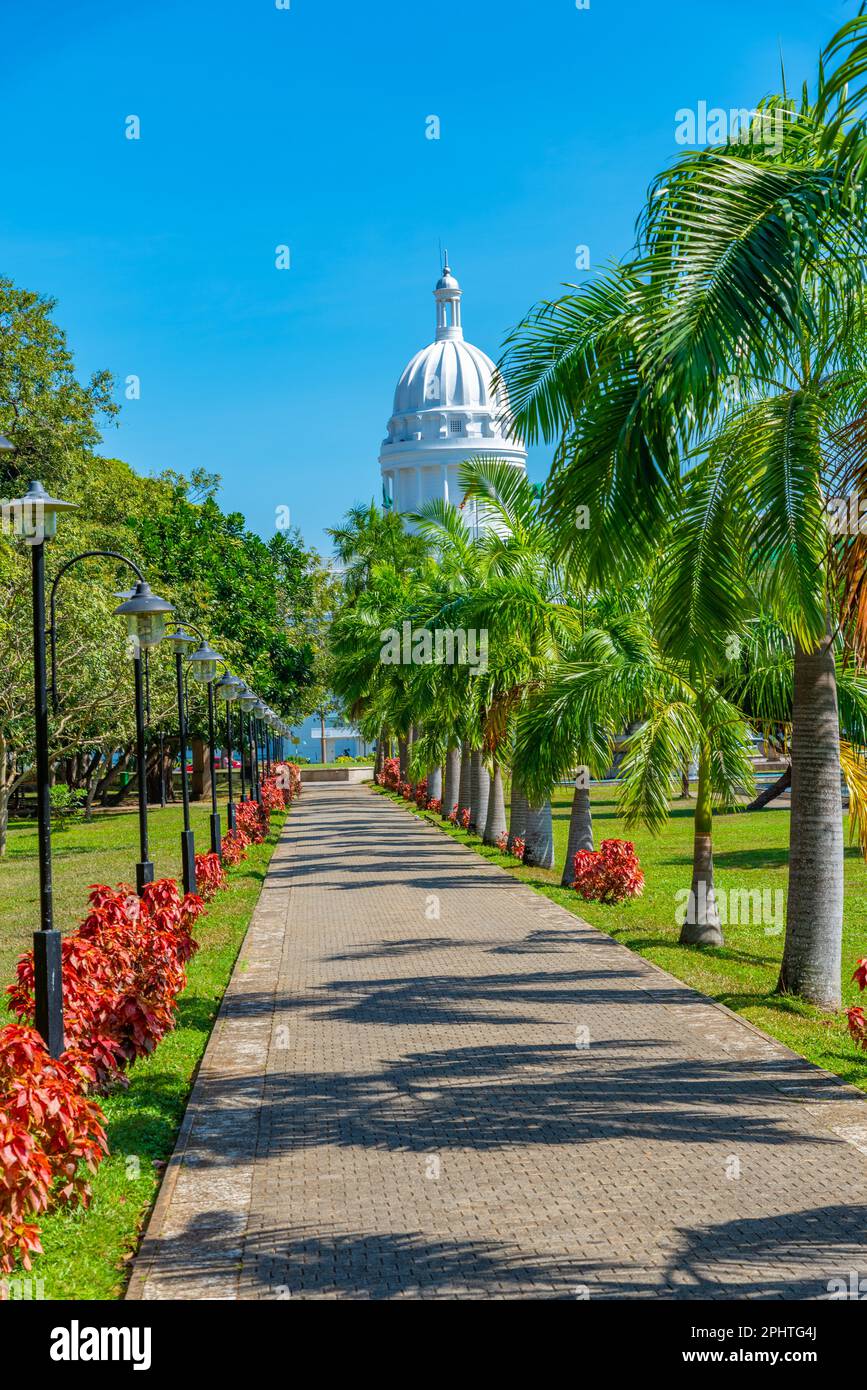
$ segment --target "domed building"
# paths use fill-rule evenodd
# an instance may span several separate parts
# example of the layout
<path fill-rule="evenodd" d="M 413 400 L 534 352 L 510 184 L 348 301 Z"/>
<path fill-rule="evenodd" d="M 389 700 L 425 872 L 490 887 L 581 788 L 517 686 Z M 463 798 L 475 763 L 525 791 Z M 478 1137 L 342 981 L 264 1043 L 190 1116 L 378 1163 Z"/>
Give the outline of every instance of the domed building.
<path fill-rule="evenodd" d="M 401 375 L 395 391 L 393 409 L 379 456 L 382 477 L 384 504 L 403 514 L 416 511 L 429 500 L 439 498 L 459 505 L 463 495 L 458 480 L 458 465 L 467 457 L 490 455 L 525 471 L 526 453 L 522 441 L 505 436 L 501 424 L 508 404 L 502 387 L 495 393 L 492 388 L 495 365 L 485 353 L 464 339 L 461 317 L 462 290 L 448 266 L 447 260 L 433 293 L 436 303 L 436 338 L 413 357 Z M 477 531 L 485 527 L 484 515 L 470 502 L 468 524 Z"/>

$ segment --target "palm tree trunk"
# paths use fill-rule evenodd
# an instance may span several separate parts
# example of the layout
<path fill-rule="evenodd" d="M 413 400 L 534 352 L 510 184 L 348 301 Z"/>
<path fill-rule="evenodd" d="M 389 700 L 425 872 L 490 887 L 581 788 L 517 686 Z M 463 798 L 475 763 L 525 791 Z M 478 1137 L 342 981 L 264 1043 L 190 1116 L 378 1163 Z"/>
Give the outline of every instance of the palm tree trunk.
<path fill-rule="evenodd" d="M 483 834 L 486 823 L 490 784 L 490 778 L 484 763 L 482 750 L 474 750 L 471 756 L 471 806 L 470 829 L 479 834 Z"/>
<path fill-rule="evenodd" d="M 408 756 L 409 749 L 408 738 L 398 738 L 399 773 L 401 781 L 406 781 L 407 776 Z"/>
<path fill-rule="evenodd" d="M 509 852 L 513 851 L 515 837 L 525 838 L 528 802 L 513 775 L 511 788 L 509 835 L 507 845 Z"/>
<path fill-rule="evenodd" d="M 493 765 L 493 773 L 491 781 L 486 820 L 483 835 L 484 843 L 490 845 L 496 845 L 501 836 L 506 832 L 507 828 L 502 773 L 499 763 L 495 761 Z"/>
<path fill-rule="evenodd" d="M 552 868 L 554 864 L 553 829 L 551 801 L 547 799 L 538 806 L 527 805 L 524 863 L 530 865 L 546 869 Z"/>
<path fill-rule="evenodd" d="M 442 819 L 446 820 L 454 807 L 459 801 L 459 788 L 461 768 L 461 749 L 456 746 L 450 746 L 447 752 L 446 759 L 445 779 L 442 812 Z"/>
<path fill-rule="evenodd" d="M 679 940 L 683 944 L 722 946 L 724 942 L 715 896 L 712 839 L 712 823 L 711 755 L 708 743 L 702 743 L 699 753 L 694 829 L 693 867 L 691 893 Z"/>
<path fill-rule="evenodd" d="M 576 780 L 571 809 L 566 856 L 560 886 L 571 887 L 574 880 L 574 872 L 573 863 L 575 854 L 580 850 L 594 850 L 592 815 L 589 786 L 579 785 Z"/>
<path fill-rule="evenodd" d="M 792 751 L 792 780 L 788 893 L 785 943 L 777 992 L 798 995 L 826 1010 L 838 1010 L 841 1002 L 841 945 L 843 906 L 843 839 L 837 690 L 832 640 L 829 632 L 815 651 L 808 652 L 795 643 Z"/>
<path fill-rule="evenodd" d="M 471 754 L 468 742 L 465 741 L 462 745 L 458 797 L 459 808 L 462 810 L 470 806 L 471 794 Z"/>
<path fill-rule="evenodd" d="M 442 768 L 438 765 L 429 771 L 426 782 L 428 799 L 440 799 L 442 795 Z"/>

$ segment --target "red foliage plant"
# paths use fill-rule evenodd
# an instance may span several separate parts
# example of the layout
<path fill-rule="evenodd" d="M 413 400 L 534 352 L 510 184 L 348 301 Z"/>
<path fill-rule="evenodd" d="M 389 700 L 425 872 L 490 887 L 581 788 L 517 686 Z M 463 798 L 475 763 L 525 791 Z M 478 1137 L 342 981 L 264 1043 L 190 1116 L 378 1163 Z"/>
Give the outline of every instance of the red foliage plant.
<path fill-rule="evenodd" d="M 413 794 L 417 807 L 424 809 L 427 805 L 428 798 L 427 793 L 427 778 L 422 778 L 415 786 Z"/>
<path fill-rule="evenodd" d="M 849 1033 L 860 1047 L 867 1050 L 867 1020 L 862 1006 L 851 1006 L 846 1010 Z M 852 977 L 862 992 L 867 987 L 867 957 L 863 957 L 858 960 Z"/>
<path fill-rule="evenodd" d="M 277 811 L 282 811 L 286 809 L 286 798 L 284 790 L 277 776 L 275 775 L 264 779 L 261 786 L 262 806 L 263 811 L 267 817 Z"/>
<path fill-rule="evenodd" d="M 268 832 L 268 820 L 256 801 L 241 802 L 236 809 L 236 825 L 242 832 L 250 844 L 262 844 Z"/>
<path fill-rule="evenodd" d="M 426 809 L 440 815 L 442 811 L 442 803 L 441 798 L 432 797 L 427 802 Z"/>
<path fill-rule="evenodd" d="M 506 852 L 508 847 L 508 832 L 503 830 L 497 839 L 497 848 L 502 852 Z"/>
<path fill-rule="evenodd" d="M 114 890 L 104 885 L 92 886 L 89 896 L 91 911 L 79 928 L 61 943 L 65 1040 L 92 1067 L 95 1085 L 101 1089 L 123 1079 L 123 1070 L 138 1057 L 149 1054 L 175 1023 L 176 997 L 186 985 L 186 964 L 197 949 L 190 929 L 204 908 L 203 900 L 193 893 L 182 898 L 174 880 L 161 880 L 146 886 L 140 900 L 125 884 Z M 12 1009 L 21 1021 L 34 1022 L 34 977 L 32 952 L 19 958 L 16 983 L 9 988 Z"/>
<path fill-rule="evenodd" d="M 300 766 L 291 762 L 279 762 L 274 765 L 274 776 L 278 786 L 284 794 L 284 802 L 289 803 L 301 795 L 302 786 Z"/>
<path fill-rule="evenodd" d="M 457 825 L 459 808 L 456 803 L 449 812 L 448 819 L 451 824 Z"/>
<path fill-rule="evenodd" d="M 250 841 L 241 829 L 236 828 L 235 830 L 230 830 L 222 837 L 221 846 L 222 857 L 224 866 L 234 867 L 247 857 L 247 851 Z"/>
<path fill-rule="evenodd" d="M 389 790 L 396 791 L 401 780 L 400 775 L 400 766 L 398 758 L 386 758 L 377 779 L 379 785 Z"/>
<path fill-rule="evenodd" d="M 639 896 L 643 891 L 645 880 L 632 842 L 616 839 L 602 840 L 599 851 L 579 850 L 573 858 L 574 879 L 573 886 L 585 900 L 614 904 Z"/>
<path fill-rule="evenodd" d="M 195 864 L 196 886 L 197 892 L 204 902 L 210 902 L 215 896 L 217 892 L 228 888 L 228 881 L 219 855 L 213 852 L 195 855 Z"/>
<path fill-rule="evenodd" d="M 38 1226 L 32 1218 L 57 1205 L 87 1204 L 90 1193 L 85 1175 L 94 1172 L 107 1151 L 103 1116 L 98 1104 L 85 1093 L 96 1077 L 90 1062 L 73 1048 L 54 1061 L 34 1029 L 12 1024 L 0 1029 L 0 1270 L 10 1273 L 18 1257 L 29 1270 L 32 1255 L 41 1252 Z"/>
<path fill-rule="evenodd" d="M 471 808 L 463 808 L 460 812 L 459 821 L 461 826 L 465 831 L 469 831 L 471 812 Z"/>
<path fill-rule="evenodd" d="M 521 836 L 515 836 L 512 843 L 512 848 L 511 852 L 514 857 L 523 860 L 526 848 L 525 841 Z"/>

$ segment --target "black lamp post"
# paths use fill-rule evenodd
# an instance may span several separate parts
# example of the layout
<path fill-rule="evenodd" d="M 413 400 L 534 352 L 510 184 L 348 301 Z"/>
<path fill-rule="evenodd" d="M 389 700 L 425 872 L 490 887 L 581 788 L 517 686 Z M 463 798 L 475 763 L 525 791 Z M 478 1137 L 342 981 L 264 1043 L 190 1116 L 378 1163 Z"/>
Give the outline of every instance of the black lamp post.
<path fill-rule="evenodd" d="M 198 683 L 207 685 L 208 697 L 208 720 L 211 785 L 211 801 L 210 832 L 211 852 L 222 858 L 221 841 L 221 828 L 217 797 L 214 712 L 214 683 L 217 673 L 217 665 L 223 661 L 205 640 L 199 649 L 190 656 L 190 671 Z"/>
<path fill-rule="evenodd" d="M 61 937 L 53 925 L 53 905 L 48 734 L 48 692 L 46 667 L 45 594 L 45 565 L 44 546 L 56 533 L 58 515 L 76 505 L 49 496 L 40 482 L 33 481 L 26 496 L 11 505 L 14 530 L 31 548 L 33 632 L 34 642 L 34 701 L 40 900 L 40 928 L 33 936 L 35 1024 L 51 1056 L 58 1057 L 64 1048 Z M 13 448 L 9 441 L 0 436 L 0 447 L 4 452 Z"/>
<path fill-rule="evenodd" d="M 258 699 L 248 686 L 244 685 L 238 696 L 238 702 L 240 713 L 240 730 L 241 746 L 240 750 L 241 764 L 241 802 L 247 801 L 245 782 L 245 761 L 244 736 L 245 714 L 247 717 L 247 742 L 250 760 L 249 767 L 249 780 L 251 799 L 254 788 L 252 720 L 250 712 Z"/>
<path fill-rule="evenodd" d="M 136 888 L 140 896 L 145 886 L 154 880 L 154 867 L 149 857 L 147 810 L 147 791 L 143 667 L 142 655 L 149 647 L 158 645 L 164 635 L 166 613 L 173 612 L 173 605 L 153 594 L 148 584 L 140 577 L 131 598 L 119 605 L 114 614 L 126 618 L 133 652 L 136 716 L 136 756 L 138 768 L 138 789 L 140 860 L 136 866 Z"/>
<path fill-rule="evenodd" d="M 231 707 L 245 685 L 242 681 L 227 672 L 215 684 L 216 695 L 226 704 L 226 746 L 228 783 L 227 823 L 230 831 L 235 831 L 236 825 L 235 804 L 233 798 L 232 759 L 232 726 Z"/>
<path fill-rule="evenodd" d="M 264 703 L 258 698 L 251 712 L 251 718 L 254 732 L 253 739 L 255 775 L 255 800 L 261 805 L 262 800 L 261 783 L 261 772 L 259 752 L 261 735 L 260 722 L 265 710 Z"/>
<path fill-rule="evenodd" d="M 191 827 L 189 789 L 186 758 L 187 736 L 184 679 L 184 657 L 188 648 L 195 647 L 197 639 L 182 628 L 163 639 L 173 646 L 175 662 L 181 770 L 181 779 L 184 825 L 181 838 L 182 879 L 185 893 L 196 892 L 194 832 Z"/>

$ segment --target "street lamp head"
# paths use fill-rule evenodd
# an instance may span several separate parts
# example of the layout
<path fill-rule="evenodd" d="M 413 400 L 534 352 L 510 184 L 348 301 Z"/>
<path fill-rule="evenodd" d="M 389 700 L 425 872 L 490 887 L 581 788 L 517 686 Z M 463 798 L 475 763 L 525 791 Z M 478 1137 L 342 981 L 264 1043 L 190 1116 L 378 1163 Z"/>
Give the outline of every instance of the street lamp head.
<path fill-rule="evenodd" d="M 131 597 L 119 605 L 114 611 L 116 616 L 122 616 L 127 619 L 129 635 L 143 647 L 157 646 L 164 636 L 166 614 L 174 611 L 174 605 L 154 594 L 145 580 L 140 580 L 136 585 Z"/>
<path fill-rule="evenodd" d="M 200 648 L 190 656 L 191 671 L 193 676 L 199 683 L 207 685 L 216 679 L 218 663 L 223 661 L 217 652 L 213 650 L 208 642 L 204 640 Z"/>
<path fill-rule="evenodd" d="M 244 683 L 238 678 L 227 672 L 215 683 L 215 692 L 220 699 L 227 703 L 233 702 L 239 698 L 241 692 L 244 688 Z"/>
<path fill-rule="evenodd" d="M 3 511 L 9 513 L 14 533 L 31 545 L 38 545 L 56 535 L 58 515 L 63 512 L 75 509 L 76 505 L 50 496 L 39 481 L 32 481 L 27 493 L 22 497 L 4 506 Z"/>
<path fill-rule="evenodd" d="M 175 652 L 182 655 L 186 654 L 190 648 L 195 647 L 199 639 L 190 633 L 179 627 L 176 631 L 166 634 L 163 640 L 172 646 Z"/>
<path fill-rule="evenodd" d="M 242 690 L 239 694 L 238 699 L 241 709 L 245 712 L 250 712 L 257 701 L 256 695 L 250 690 L 248 686 L 244 685 Z"/>

